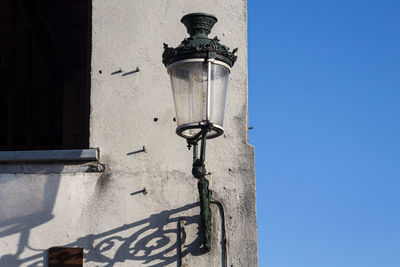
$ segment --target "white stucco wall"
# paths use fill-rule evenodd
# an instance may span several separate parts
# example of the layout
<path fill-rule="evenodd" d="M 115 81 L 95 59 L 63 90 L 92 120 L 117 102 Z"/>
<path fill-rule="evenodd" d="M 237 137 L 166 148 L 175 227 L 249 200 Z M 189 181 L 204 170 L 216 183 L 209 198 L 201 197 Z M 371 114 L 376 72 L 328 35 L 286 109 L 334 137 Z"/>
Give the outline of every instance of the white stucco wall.
<path fill-rule="evenodd" d="M 106 171 L 102 173 L 63 172 L 64 166 L 59 164 L 59 171 L 43 172 L 39 174 L 0 174 L 0 262 L 9 266 L 45 266 L 46 249 L 55 246 L 82 246 L 85 250 L 84 266 L 226 266 L 257 266 L 257 238 L 255 196 L 254 151 L 247 138 L 247 1 L 235 0 L 170 1 L 166 0 L 92 0 L 92 56 L 90 146 L 100 148 L 100 162 L 106 164 Z M 210 36 L 218 36 L 222 43 L 234 48 L 239 46 L 238 59 L 230 75 L 225 118 L 225 135 L 207 143 L 206 169 L 210 172 L 210 188 L 213 192 L 213 198 L 222 205 L 212 204 L 213 224 L 213 250 L 206 254 L 201 248 L 197 183 L 191 174 L 192 152 L 187 150 L 185 140 L 175 135 L 174 108 L 168 75 L 161 61 L 163 42 L 175 47 L 187 36 L 185 28 L 180 22 L 181 16 L 192 12 L 204 12 L 213 14 L 219 19 Z M 139 72 L 124 76 L 123 74 L 134 70 L 139 67 Z M 123 73 L 110 75 L 121 68 Z M 147 194 L 138 192 L 146 188 Z M 144 145 L 147 151 L 140 152 Z M 226 244 L 222 241 L 226 234 Z"/>

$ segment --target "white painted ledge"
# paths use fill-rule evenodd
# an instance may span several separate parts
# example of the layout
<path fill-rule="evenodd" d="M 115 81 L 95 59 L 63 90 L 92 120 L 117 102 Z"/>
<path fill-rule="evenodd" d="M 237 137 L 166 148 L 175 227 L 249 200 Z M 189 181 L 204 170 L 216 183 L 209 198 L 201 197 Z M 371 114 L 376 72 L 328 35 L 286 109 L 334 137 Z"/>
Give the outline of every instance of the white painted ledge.
<path fill-rule="evenodd" d="M 98 161 L 99 153 L 97 149 L 73 149 L 71 150 L 43 150 L 21 151 L 0 151 L 0 163 L 16 163 L 23 162 L 27 163 L 32 162 L 36 163 L 47 162 L 81 162 Z"/>

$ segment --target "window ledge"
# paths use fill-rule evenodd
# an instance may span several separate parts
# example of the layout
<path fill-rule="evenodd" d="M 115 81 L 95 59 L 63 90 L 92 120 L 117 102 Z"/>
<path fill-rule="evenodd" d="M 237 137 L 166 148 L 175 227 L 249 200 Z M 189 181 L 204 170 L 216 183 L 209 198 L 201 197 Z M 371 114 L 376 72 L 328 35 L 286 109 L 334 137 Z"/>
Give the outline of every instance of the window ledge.
<path fill-rule="evenodd" d="M 44 174 L 71 173 L 94 172 L 105 172 L 105 165 L 98 162 L 99 156 L 99 151 L 96 149 L 74 149 L 72 150 L 48 150 L 26 151 L 0 151 L 0 174 Z"/>
<path fill-rule="evenodd" d="M 97 149 L 72 149 L 70 150 L 43 150 L 21 151 L 0 151 L 0 163 L 28 163 L 32 162 L 36 163 L 61 162 L 81 162 L 98 161 L 99 153 Z"/>

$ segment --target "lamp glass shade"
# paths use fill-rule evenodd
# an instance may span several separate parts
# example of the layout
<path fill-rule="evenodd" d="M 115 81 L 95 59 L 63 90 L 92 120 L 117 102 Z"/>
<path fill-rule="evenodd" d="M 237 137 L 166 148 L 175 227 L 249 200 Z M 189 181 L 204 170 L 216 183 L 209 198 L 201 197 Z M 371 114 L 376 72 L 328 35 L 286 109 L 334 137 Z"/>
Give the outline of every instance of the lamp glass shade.
<path fill-rule="evenodd" d="M 214 61 L 209 63 L 203 59 L 190 59 L 176 62 L 167 67 L 169 72 L 174 99 L 178 129 L 184 129 L 180 134 L 186 138 L 190 138 L 196 135 L 200 130 L 200 124 L 206 121 L 210 122 L 216 127 L 223 131 L 223 125 L 226 97 L 228 80 L 230 71 L 226 64 Z M 213 138 L 216 134 L 215 129 L 208 133 L 208 138 Z M 210 80 L 209 90 L 208 88 L 208 80 Z"/>

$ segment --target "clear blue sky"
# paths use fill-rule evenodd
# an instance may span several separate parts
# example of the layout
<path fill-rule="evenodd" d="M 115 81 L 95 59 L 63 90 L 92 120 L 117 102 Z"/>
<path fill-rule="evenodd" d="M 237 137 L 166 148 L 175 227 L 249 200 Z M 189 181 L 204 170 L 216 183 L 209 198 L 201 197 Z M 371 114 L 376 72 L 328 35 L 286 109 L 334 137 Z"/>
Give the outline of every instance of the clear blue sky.
<path fill-rule="evenodd" d="M 249 132 L 250 141 L 256 148 L 257 205 L 259 240 L 259 265 L 263 267 L 400 267 L 400 0 L 328 0 L 290 1 L 286 0 L 264 1 L 248 0 L 249 102 L 249 125 L 255 128 Z"/>

